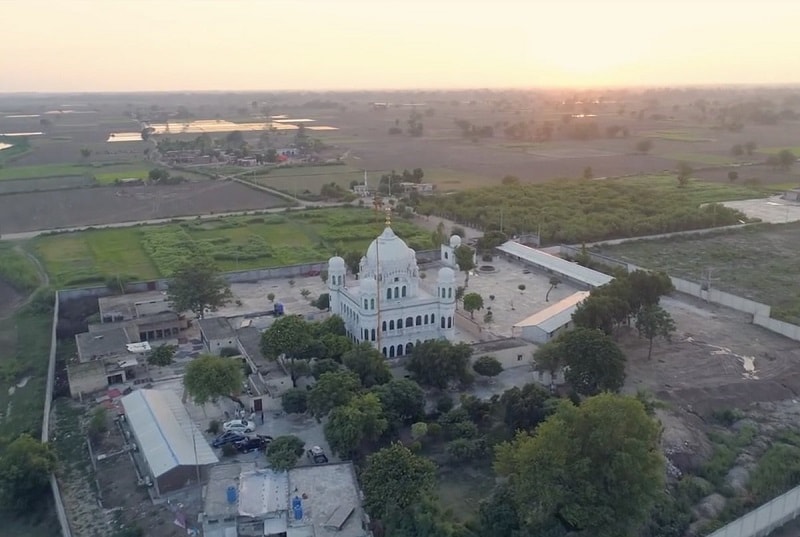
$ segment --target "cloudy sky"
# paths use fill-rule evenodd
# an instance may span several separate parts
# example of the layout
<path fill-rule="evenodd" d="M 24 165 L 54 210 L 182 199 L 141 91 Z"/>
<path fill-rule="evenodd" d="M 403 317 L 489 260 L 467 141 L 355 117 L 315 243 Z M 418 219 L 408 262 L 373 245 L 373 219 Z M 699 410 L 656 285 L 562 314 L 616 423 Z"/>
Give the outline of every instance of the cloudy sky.
<path fill-rule="evenodd" d="M 27 91 L 249 90 L 302 89 L 587 86 L 756 83 L 800 83 L 800 0 L 609 0 L 56 0 L 1 0 L 2 33 L 0 44 L 0 92 Z"/>

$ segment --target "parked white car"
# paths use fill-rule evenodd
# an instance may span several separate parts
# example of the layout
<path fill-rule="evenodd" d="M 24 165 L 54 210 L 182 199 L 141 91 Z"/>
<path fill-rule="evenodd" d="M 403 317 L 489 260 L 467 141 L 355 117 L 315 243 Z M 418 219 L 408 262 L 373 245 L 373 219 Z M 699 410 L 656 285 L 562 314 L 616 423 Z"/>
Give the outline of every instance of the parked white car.
<path fill-rule="evenodd" d="M 250 433 L 255 431 L 256 425 L 253 421 L 249 421 L 245 419 L 237 419 L 223 423 L 223 431 L 232 431 L 246 433 Z"/>

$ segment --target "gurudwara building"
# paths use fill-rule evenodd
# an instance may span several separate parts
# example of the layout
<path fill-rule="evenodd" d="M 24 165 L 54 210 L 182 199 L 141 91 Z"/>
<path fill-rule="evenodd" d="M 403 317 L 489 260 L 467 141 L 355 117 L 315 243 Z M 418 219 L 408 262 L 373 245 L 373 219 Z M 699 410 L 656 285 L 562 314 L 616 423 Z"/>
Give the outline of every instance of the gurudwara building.
<path fill-rule="evenodd" d="M 455 331 L 456 284 L 454 269 L 446 266 L 438 271 L 434 294 L 422 289 L 415 251 L 396 235 L 388 222 L 382 234 L 371 243 L 365 256 L 361 259 L 358 280 L 349 280 L 344 259 L 338 256 L 330 258 L 328 265 L 328 282 L 331 312 L 343 318 L 348 335 L 355 341 L 372 343 L 387 358 L 408 355 L 416 344 L 428 340 L 445 338 L 452 339 Z M 460 238 L 455 235 L 442 251 L 444 265 L 452 265 L 453 249 L 460 244 Z"/>

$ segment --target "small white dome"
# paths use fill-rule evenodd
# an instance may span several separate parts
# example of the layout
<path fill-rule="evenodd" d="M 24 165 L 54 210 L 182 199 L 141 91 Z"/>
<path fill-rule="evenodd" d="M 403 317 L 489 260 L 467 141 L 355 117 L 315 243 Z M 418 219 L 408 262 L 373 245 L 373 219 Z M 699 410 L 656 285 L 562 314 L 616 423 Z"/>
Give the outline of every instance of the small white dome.
<path fill-rule="evenodd" d="M 455 281 L 455 275 L 454 270 L 448 267 L 442 267 L 438 272 L 438 281 L 441 283 L 450 283 Z"/>
<path fill-rule="evenodd" d="M 329 258 L 328 266 L 329 270 L 345 270 L 346 268 L 345 260 L 342 257 L 336 256 Z"/>
<path fill-rule="evenodd" d="M 452 235 L 450 238 L 449 243 L 451 248 L 457 248 L 461 245 L 462 241 L 461 237 L 457 235 Z"/>
<path fill-rule="evenodd" d="M 370 277 L 366 277 L 361 279 L 359 285 L 361 294 L 377 294 L 377 283 L 375 279 Z"/>

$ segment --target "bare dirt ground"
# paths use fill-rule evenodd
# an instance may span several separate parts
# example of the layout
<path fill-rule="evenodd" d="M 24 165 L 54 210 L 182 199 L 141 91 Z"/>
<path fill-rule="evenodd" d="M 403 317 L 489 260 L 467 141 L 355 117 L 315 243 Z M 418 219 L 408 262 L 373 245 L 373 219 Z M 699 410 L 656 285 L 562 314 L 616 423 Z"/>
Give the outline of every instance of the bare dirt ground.
<path fill-rule="evenodd" d="M 284 201 L 265 192 L 249 188 L 238 183 L 223 181 L 212 181 L 205 183 L 192 183 L 173 186 L 158 186 L 90 188 L 36 193 L 22 193 L 0 196 L 0 229 L 8 233 L 91 225 L 243 210 L 259 210 L 285 205 Z"/>

